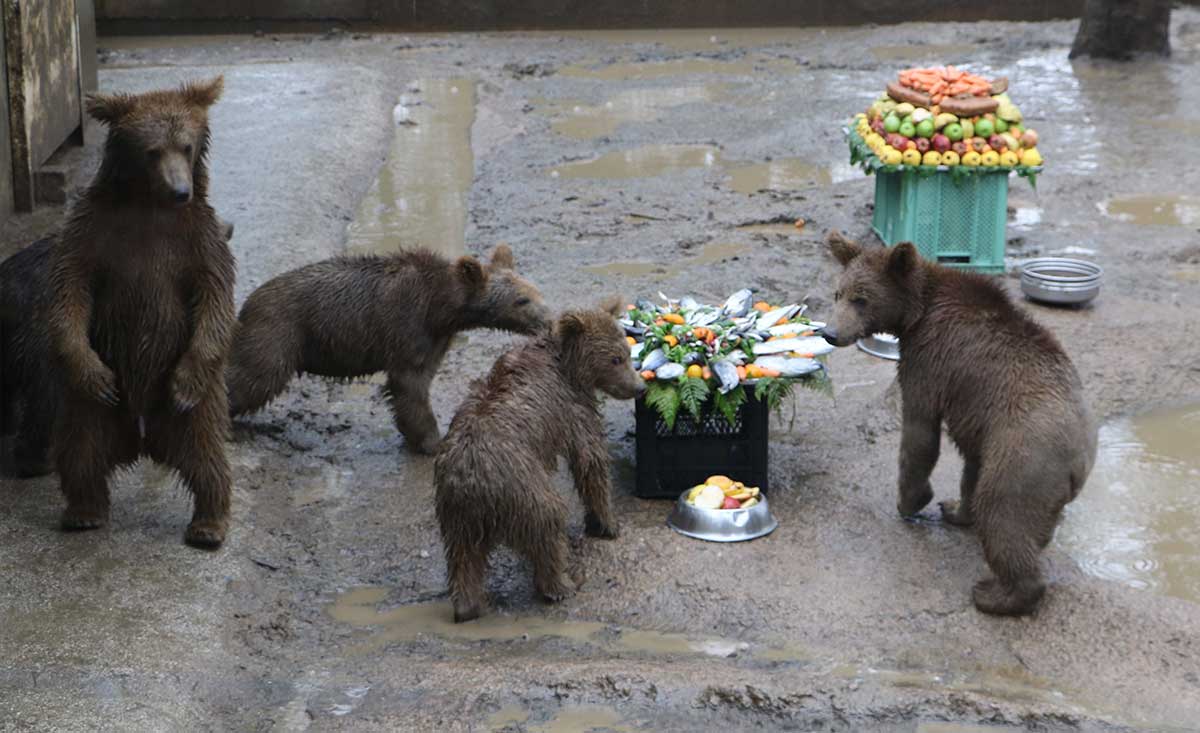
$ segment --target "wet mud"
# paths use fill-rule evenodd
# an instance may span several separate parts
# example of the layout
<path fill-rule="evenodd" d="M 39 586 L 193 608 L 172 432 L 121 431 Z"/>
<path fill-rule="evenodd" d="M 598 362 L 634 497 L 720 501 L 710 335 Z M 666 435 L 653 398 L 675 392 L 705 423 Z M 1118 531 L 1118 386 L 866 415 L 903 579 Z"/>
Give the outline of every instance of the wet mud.
<path fill-rule="evenodd" d="M 234 525 L 222 551 L 203 555 L 178 544 L 189 503 L 171 475 L 144 465 L 115 478 L 111 526 L 83 535 L 59 534 L 57 480 L 0 480 L 0 650 L 0 727 L 67 730 L 631 730 L 794 729 L 901 732 L 1193 730 L 1200 697 L 1194 404 L 1200 404 L 1200 251 L 1196 244 L 1196 170 L 1181 163 L 1199 117 L 1200 12 L 1178 8 L 1170 61 L 1123 66 L 1068 61 L 1074 23 L 909 24 L 862 28 L 477 34 L 355 34 L 102 39 L 101 87 L 108 91 L 149 89 L 224 72 L 227 94 L 213 109 L 212 203 L 236 228 L 237 300 L 279 272 L 334 255 L 431 246 L 447 254 L 480 253 L 503 241 L 556 309 L 608 295 L 722 298 L 743 285 L 765 300 L 806 301 L 814 318 L 830 312 L 835 269 L 820 241 L 831 227 L 868 241 L 874 180 L 849 166 L 840 128 L 901 66 L 949 61 L 1008 78 L 1029 125 L 1040 131 L 1047 169 L 1034 188 L 1012 180 L 1007 262 L 1057 253 L 1096 261 L 1106 270 L 1101 295 L 1089 308 L 1059 309 L 1021 301 L 1072 355 L 1103 431 L 1096 469 L 1042 559 L 1051 588 L 1037 615 L 1023 620 L 984 618 L 970 604 L 970 587 L 986 569 L 976 534 L 942 524 L 932 509 L 911 523 L 894 516 L 899 420 L 894 364 L 848 348 L 830 355 L 835 397 L 802 392 L 771 425 L 771 505 L 781 527 L 766 539 L 726 547 L 686 539 L 664 526 L 670 504 L 633 498 L 633 414 L 628 404 L 604 403 L 621 537 L 609 543 L 588 538 L 566 474 L 556 479 L 571 504 L 571 558 L 584 582 L 576 596 L 552 607 L 539 602 L 523 559 L 498 550 L 487 583 L 495 613 L 469 625 L 450 624 L 433 500 L 431 459 L 406 453 L 373 378 L 343 384 L 302 377 L 268 410 L 235 424 L 228 447 L 235 476 Z M 468 387 L 516 337 L 476 331 L 450 350 L 430 394 L 443 430 Z M 60 213 L 48 209 L 3 223 L 1 256 L 53 228 Z M 948 442 L 931 482 L 938 500 L 957 496 L 961 462 Z M 91 125 L 73 183 L 83 183 L 98 160 L 101 127 Z"/>

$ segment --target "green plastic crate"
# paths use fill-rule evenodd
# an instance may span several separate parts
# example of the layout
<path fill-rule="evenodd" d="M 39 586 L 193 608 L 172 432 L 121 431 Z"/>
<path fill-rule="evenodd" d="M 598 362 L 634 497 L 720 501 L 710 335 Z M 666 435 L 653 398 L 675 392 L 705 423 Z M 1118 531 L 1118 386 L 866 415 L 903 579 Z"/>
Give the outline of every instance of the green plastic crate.
<path fill-rule="evenodd" d="M 922 257 L 946 265 L 987 273 L 1004 272 L 1007 212 L 1008 172 L 980 173 L 955 177 L 946 171 L 924 174 L 915 170 L 888 171 L 878 170 L 876 177 L 873 229 L 888 246 L 907 241 L 913 241 Z"/>

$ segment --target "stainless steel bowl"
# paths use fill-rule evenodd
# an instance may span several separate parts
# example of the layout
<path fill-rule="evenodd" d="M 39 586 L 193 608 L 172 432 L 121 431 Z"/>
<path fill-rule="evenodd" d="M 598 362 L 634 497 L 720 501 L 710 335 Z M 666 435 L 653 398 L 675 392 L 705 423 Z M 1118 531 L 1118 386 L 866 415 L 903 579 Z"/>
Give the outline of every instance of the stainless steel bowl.
<path fill-rule="evenodd" d="M 1076 304 L 1088 302 L 1099 294 L 1103 273 L 1100 267 L 1092 263 L 1076 259 L 1051 257 L 1031 260 L 1023 264 L 1020 269 L 1020 280 L 1022 291 L 1032 300 L 1054 304 Z"/>
<path fill-rule="evenodd" d="M 747 509 L 711 510 L 696 507 L 686 501 L 686 491 L 679 498 L 667 522 L 672 529 L 688 537 L 715 542 L 735 542 L 755 539 L 769 534 L 779 525 L 771 514 L 766 496 L 760 494 L 759 503 Z"/>
<path fill-rule="evenodd" d="M 898 337 L 885 333 L 878 333 L 858 340 L 857 345 L 860 350 L 877 357 L 890 360 L 899 360 L 900 356 Z"/>

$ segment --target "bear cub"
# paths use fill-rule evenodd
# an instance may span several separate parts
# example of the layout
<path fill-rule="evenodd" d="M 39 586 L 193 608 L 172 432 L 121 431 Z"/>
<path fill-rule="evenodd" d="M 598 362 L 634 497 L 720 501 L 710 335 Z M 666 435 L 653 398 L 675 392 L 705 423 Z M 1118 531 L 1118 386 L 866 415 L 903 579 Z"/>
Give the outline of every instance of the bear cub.
<path fill-rule="evenodd" d="M 535 287 L 517 274 L 509 246 L 499 245 L 486 266 L 468 255 L 453 262 L 424 249 L 384 256 L 338 257 L 305 266 L 272 279 L 254 291 L 242 307 L 228 369 L 228 383 L 231 413 L 236 416 L 258 410 L 281 393 L 294 376 L 303 373 L 346 379 L 387 372 L 386 389 L 395 423 L 411 450 L 431 454 L 436 451 L 440 435 L 429 397 L 430 385 L 454 335 L 470 328 L 493 328 L 531 335 L 549 326 L 549 312 Z"/>
<path fill-rule="evenodd" d="M 213 549 L 224 541 L 229 519 L 232 480 L 224 446 L 229 420 L 223 374 L 235 320 L 233 297 L 235 265 L 221 222 L 207 201 L 209 132 L 208 109 L 219 99 L 223 83 L 221 77 L 165 91 L 90 96 L 87 111 L 109 127 L 100 169 L 70 214 L 49 256 L 50 295 L 48 326 L 52 348 L 64 385 L 51 444 L 67 505 L 61 523 L 68 530 L 94 529 L 108 522 L 109 507 L 108 479 L 113 470 L 145 455 L 176 470 L 194 498 L 194 514 L 184 536 L 188 544 Z"/>
<path fill-rule="evenodd" d="M 536 590 L 547 600 L 557 602 L 576 589 L 567 575 L 567 503 L 552 484 L 558 456 L 565 456 L 586 511 L 585 532 L 592 537 L 615 538 L 619 530 L 610 506 L 610 469 L 606 435 L 598 406 L 598 392 L 619 399 L 631 399 L 645 392 L 644 382 L 633 369 L 628 345 L 616 319 L 621 305 L 615 301 L 602 309 L 565 312 L 551 331 L 501 355 L 485 379 L 476 381 L 456 414 L 435 461 L 435 507 L 443 542 L 455 622 L 477 618 L 487 607 L 484 583 L 489 552 L 501 543 L 526 556 L 533 565 Z"/>
<path fill-rule="evenodd" d="M 980 612 L 1015 616 L 1032 613 L 1045 591 L 1038 556 L 1051 539 L 1064 506 L 1078 495 L 1094 463 L 1098 432 L 1085 402 L 1080 377 L 1055 337 L 1018 308 L 998 284 L 986 276 L 962 272 L 923 260 L 910 242 L 887 248 L 865 248 L 833 231 L 827 240 L 833 256 L 844 268 L 837 283 L 833 316 L 823 335 L 832 345 L 846 346 L 871 333 L 886 332 L 898 336 L 900 349 L 898 380 L 903 401 L 898 510 L 903 517 L 916 514 L 934 498 L 929 478 L 938 457 L 943 423 L 965 461 L 959 500 L 940 503 L 947 523 L 976 527 L 992 576 L 976 583 L 972 599 Z"/>

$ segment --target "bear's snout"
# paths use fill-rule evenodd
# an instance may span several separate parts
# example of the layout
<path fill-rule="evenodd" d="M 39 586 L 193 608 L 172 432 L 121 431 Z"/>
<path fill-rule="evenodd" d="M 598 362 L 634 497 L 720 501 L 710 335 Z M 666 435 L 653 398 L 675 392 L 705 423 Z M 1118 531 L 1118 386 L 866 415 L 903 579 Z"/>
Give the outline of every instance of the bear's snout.
<path fill-rule="evenodd" d="M 827 325 L 822 331 L 823 338 L 830 344 L 834 346 L 840 346 L 838 332 L 833 328 Z"/>
<path fill-rule="evenodd" d="M 184 186 L 177 186 L 172 189 L 172 196 L 174 201 L 179 204 L 184 204 L 189 202 L 191 198 L 191 191 L 190 187 Z"/>

